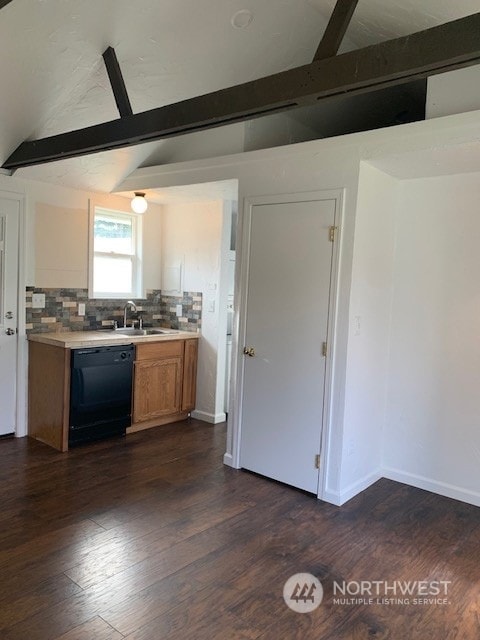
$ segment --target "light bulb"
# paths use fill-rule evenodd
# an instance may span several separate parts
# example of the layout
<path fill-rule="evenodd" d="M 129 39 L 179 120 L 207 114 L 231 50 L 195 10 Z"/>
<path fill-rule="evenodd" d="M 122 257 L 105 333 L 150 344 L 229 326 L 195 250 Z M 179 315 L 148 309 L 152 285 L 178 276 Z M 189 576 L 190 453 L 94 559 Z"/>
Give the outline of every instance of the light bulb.
<path fill-rule="evenodd" d="M 141 192 L 135 192 L 135 195 L 131 202 L 131 207 L 134 212 L 138 214 L 143 214 L 147 210 L 148 204 L 145 198 L 145 193 Z"/>

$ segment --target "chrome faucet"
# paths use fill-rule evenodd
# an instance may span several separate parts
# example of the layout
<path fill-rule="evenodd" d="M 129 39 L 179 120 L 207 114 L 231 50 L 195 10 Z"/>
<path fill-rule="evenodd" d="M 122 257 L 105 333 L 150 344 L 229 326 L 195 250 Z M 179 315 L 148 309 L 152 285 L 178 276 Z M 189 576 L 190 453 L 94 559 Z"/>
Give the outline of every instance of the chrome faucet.
<path fill-rule="evenodd" d="M 127 328 L 127 313 L 128 307 L 132 307 L 130 308 L 135 312 L 137 311 L 137 307 L 133 301 L 129 300 L 127 302 L 124 307 L 124 321 L 123 326 Z"/>

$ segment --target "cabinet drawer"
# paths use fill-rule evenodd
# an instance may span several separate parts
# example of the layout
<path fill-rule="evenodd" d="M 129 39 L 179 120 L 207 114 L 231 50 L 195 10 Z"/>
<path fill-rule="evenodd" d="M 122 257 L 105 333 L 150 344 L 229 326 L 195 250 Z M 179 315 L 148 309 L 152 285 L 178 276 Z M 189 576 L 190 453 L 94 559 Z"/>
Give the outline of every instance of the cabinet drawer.
<path fill-rule="evenodd" d="M 172 340 L 168 341 L 137 344 L 136 347 L 136 361 L 183 356 L 184 344 L 184 340 Z"/>

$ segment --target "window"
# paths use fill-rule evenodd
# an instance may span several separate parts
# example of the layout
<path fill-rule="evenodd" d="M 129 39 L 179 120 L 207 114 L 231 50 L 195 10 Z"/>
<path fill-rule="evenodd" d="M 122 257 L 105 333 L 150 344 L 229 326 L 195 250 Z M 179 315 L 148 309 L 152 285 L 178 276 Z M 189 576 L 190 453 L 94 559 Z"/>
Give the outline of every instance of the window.
<path fill-rule="evenodd" d="M 99 207 L 93 207 L 94 213 L 91 217 L 90 246 L 90 264 L 89 295 L 93 298 L 118 298 L 143 297 L 142 284 L 141 238 L 141 219 L 136 215 L 122 212 L 109 210 Z"/>

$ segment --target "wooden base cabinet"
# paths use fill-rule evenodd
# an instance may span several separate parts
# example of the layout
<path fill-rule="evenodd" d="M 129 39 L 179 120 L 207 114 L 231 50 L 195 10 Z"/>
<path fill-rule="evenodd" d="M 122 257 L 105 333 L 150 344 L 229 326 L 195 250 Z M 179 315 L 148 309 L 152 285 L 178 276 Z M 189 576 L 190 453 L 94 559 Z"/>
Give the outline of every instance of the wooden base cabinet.
<path fill-rule="evenodd" d="M 196 374 L 198 343 L 198 339 L 189 339 L 168 342 L 148 343 L 136 345 L 136 358 L 134 368 L 133 403 L 132 425 L 126 432 L 131 432 L 184 419 L 195 406 L 196 388 Z"/>
<path fill-rule="evenodd" d="M 185 419 L 195 407 L 198 338 L 188 338 L 168 341 L 137 343 L 134 369 L 132 425 L 126 429 L 128 433 Z M 29 435 L 61 451 L 68 451 L 70 392 L 70 349 L 38 342 L 29 341 Z"/>
<path fill-rule="evenodd" d="M 60 451 L 68 451 L 69 408 L 70 402 L 70 351 L 61 347 L 29 341 L 28 398 L 28 417 L 29 421 L 28 435 Z"/>

